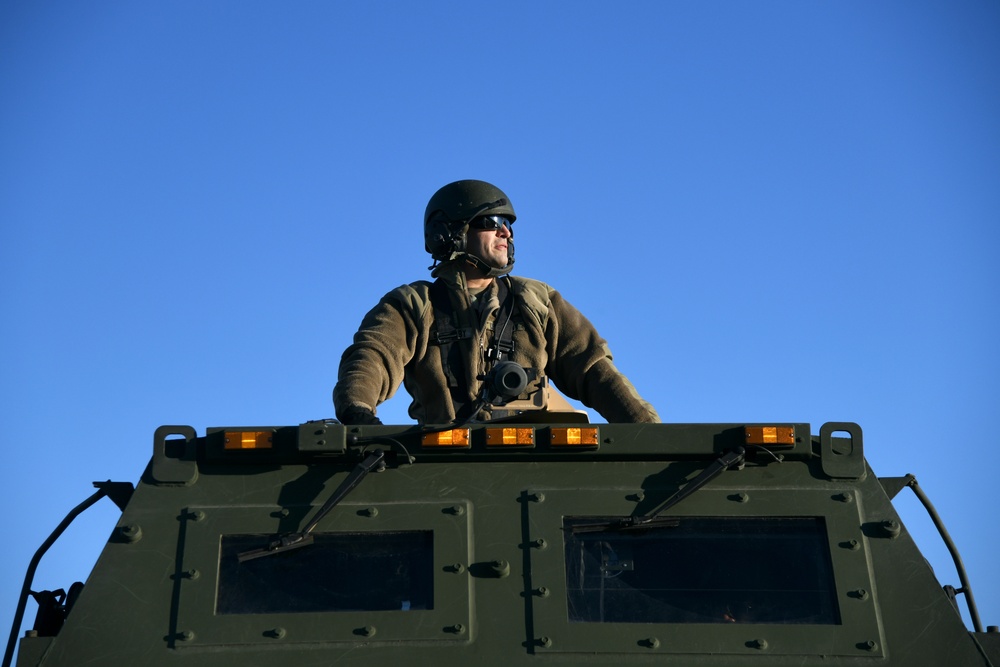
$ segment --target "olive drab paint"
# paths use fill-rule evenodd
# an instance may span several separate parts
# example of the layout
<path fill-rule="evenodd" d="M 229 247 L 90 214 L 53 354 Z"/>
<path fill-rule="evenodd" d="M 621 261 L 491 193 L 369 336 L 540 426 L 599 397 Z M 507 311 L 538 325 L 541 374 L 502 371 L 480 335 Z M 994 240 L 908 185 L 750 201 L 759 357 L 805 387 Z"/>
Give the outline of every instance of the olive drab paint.
<path fill-rule="evenodd" d="M 200 436 L 189 426 L 165 426 L 155 432 L 152 459 L 130 497 L 121 486 L 102 486 L 124 510 L 85 585 L 75 587 L 72 601 L 53 593 L 45 606 L 50 620 L 19 640 L 18 667 L 94 665 L 246 666 L 259 664 L 414 665 L 873 665 L 1000 665 L 1000 632 L 965 628 L 951 588 L 937 581 L 893 507 L 891 498 L 915 480 L 876 477 L 865 461 L 862 429 L 851 423 L 825 424 L 814 436 L 808 424 L 693 424 L 484 423 L 452 431 L 414 426 L 349 426 L 325 420 L 296 426 L 212 428 Z M 71 582 L 35 582 L 32 587 L 68 586 Z"/>

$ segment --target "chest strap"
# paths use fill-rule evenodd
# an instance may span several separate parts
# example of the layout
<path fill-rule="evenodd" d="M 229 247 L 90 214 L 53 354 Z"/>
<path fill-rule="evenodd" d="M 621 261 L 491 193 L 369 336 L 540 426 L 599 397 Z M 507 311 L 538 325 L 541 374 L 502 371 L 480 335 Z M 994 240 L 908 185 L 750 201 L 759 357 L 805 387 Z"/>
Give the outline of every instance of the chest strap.
<path fill-rule="evenodd" d="M 444 372 L 452 389 L 459 387 L 458 373 L 467 362 L 463 359 L 456 370 L 452 349 L 455 342 L 472 339 L 476 333 L 472 327 L 455 327 L 454 307 L 449 288 L 441 279 L 437 279 L 430 287 L 429 294 L 434 313 L 434 320 L 430 334 L 430 344 L 440 346 Z M 520 313 L 508 277 L 497 278 L 499 309 L 493 324 L 493 338 L 485 353 L 488 368 L 510 356 L 514 349 L 513 336 L 515 321 Z"/>

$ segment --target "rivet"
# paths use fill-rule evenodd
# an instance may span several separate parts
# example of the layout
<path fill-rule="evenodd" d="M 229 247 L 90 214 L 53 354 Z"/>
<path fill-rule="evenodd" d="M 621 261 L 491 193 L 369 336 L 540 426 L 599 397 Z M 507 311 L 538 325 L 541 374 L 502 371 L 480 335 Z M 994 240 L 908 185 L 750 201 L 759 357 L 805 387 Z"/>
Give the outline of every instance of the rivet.
<path fill-rule="evenodd" d="M 764 650 L 768 648 L 768 644 L 767 640 L 762 638 L 758 638 L 751 642 L 752 647 L 760 650 Z"/>
<path fill-rule="evenodd" d="M 142 535 L 142 531 L 140 526 L 136 524 L 129 524 L 121 527 L 119 530 L 120 535 L 129 543 L 134 543 L 141 539 Z"/>
<path fill-rule="evenodd" d="M 204 511 L 200 510 L 195 510 L 190 515 L 193 521 L 201 521 L 205 519 L 206 515 Z"/>
<path fill-rule="evenodd" d="M 195 637 L 195 633 L 190 630 L 184 630 L 179 633 L 178 638 L 182 641 L 192 641 Z"/>
<path fill-rule="evenodd" d="M 451 633 L 460 635 L 465 633 L 465 627 L 462 623 L 457 623 L 446 629 Z"/>
<path fill-rule="evenodd" d="M 544 493 L 537 491 L 527 491 L 527 498 L 534 502 L 542 502 L 546 499 Z"/>
<path fill-rule="evenodd" d="M 457 516 L 461 516 L 465 514 L 465 507 L 461 505 L 455 505 L 450 508 L 450 514 Z"/>
<path fill-rule="evenodd" d="M 542 597 L 548 597 L 550 594 L 549 588 L 542 586 L 535 589 L 534 592 L 537 596 Z"/>
<path fill-rule="evenodd" d="M 852 539 L 847 542 L 847 548 L 851 550 L 857 550 L 860 548 L 860 544 L 857 539 Z"/>
<path fill-rule="evenodd" d="M 374 507 L 369 507 L 362 510 L 361 514 L 369 518 L 375 518 L 378 514 L 378 509 Z"/>
<path fill-rule="evenodd" d="M 878 649 L 878 643 L 872 640 L 869 640 L 863 644 L 864 649 L 870 651 L 874 651 Z"/>
<path fill-rule="evenodd" d="M 736 500 L 741 503 L 747 503 L 749 500 L 749 496 L 746 492 L 741 492 L 736 495 Z"/>
<path fill-rule="evenodd" d="M 465 570 L 465 566 L 461 563 L 455 563 L 445 568 L 445 569 L 451 572 L 456 573 L 461 573 Z"/>
<path fill-rule="evenodd" d="M 264 633 L 268 636 L 272 638 L 279 639 L 284 638 L 286 634 L 286 630 L 281 627 L 276 627 Z"/>
<path fill-rule="evenodd" d="M 645 640 L 645 645 L 647 648 L 654 649 L 658 648 L 660 646 L 660 642 L 658 638 L 654 637 L 650 637 Z"/>
<path fill-rule="evenodd" d="M 490 563 L 491 570 L 496 577 L 502 578 L 508 576 L 510 572 L 510 564 L 505 560 L 495 560 Z"/>
<path fill-rule="evenodd" d="M 552 641 L 548 636 L 539 637 L 538 644 L 542 647 L 548 648 L 552 646 Z"/>
<path fill-rule="evenodd" d="M 539 538 L 534 540 L 531 543 L 534 548 L 543 549 L 547 547 L 547 541 L 543 538 Z"/>
<path fill-rule="evenodd" d="M 376 627 L 371 625 L 367 625 L 359 630 L 359 634 L 366 637 L 370 637 L 374 636 L 377 632 Z"/>
<path fill-rule="evenodd" d="M 193 568 L 184 572 L 185 577 L 190 580 L 197 580 L 200 576 L 200 570 Z"/>
<path fill-rule="evenodd" d="M 901 527 L 898 521 L 892 519 L 882 521 L 882 527 L 891 538 L 897 538 L 901 531 Z"/>

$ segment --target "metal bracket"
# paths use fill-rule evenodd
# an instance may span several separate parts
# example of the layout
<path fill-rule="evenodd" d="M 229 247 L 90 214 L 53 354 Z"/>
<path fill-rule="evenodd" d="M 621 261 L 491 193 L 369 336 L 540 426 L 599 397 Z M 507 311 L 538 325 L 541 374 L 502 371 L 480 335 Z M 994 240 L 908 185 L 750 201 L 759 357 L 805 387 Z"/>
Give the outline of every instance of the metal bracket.
<path fill-rule="evenodd" d="M 904 488 L 911 485 L 915 481 L 915 477 L 911 473 L 903 477 L 879 477 L 878 480 L 887 496 L 891 500 Z"/>

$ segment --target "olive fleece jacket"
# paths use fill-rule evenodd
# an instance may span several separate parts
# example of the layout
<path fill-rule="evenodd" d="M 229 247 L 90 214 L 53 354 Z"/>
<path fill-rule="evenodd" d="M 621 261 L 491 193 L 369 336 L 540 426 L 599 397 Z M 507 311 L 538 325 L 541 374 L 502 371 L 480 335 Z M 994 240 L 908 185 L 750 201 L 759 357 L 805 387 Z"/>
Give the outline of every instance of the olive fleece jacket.
<path fill-rule="evenodd" d="M 364 318 L 352 344 L 343 353 L 333 399 L 338 417 L 357 406 L 375 412 L 378 405 L 392 396 L 402 382 L 413 399 L 408 414 L 421 424 L 448 424 L 456 418 L 456 401 L 473 402 L 480 392 L 482 376 L 486 367 L 483 351 L 489 346 L 499 303 L 496 280 L 473 301 L 466 287 L 464 273 L 444 265 L 435 273 L 449 288 L 455 327 L 473 329 L 472 337 L 454 343 L 463 361 L 451 374 L 458 379 L 459 387 L 450 388 L 442 357 L 449 347 L 430 343 L 435 312 L 430 296 L 431 281 L 419 281 L 391 290 Z M 586 318 L 551 287 L 539 281 L 511 276 L 511 288 L 519 304 L 513 336 L 514 350 L 509 358 L 522 366 L 544 373 L 562 393 L 597 411 L 610 423 L 660 422 L 654 407 L 642 399 L 627 378 L 614 366 L 608 345 Z"/>

